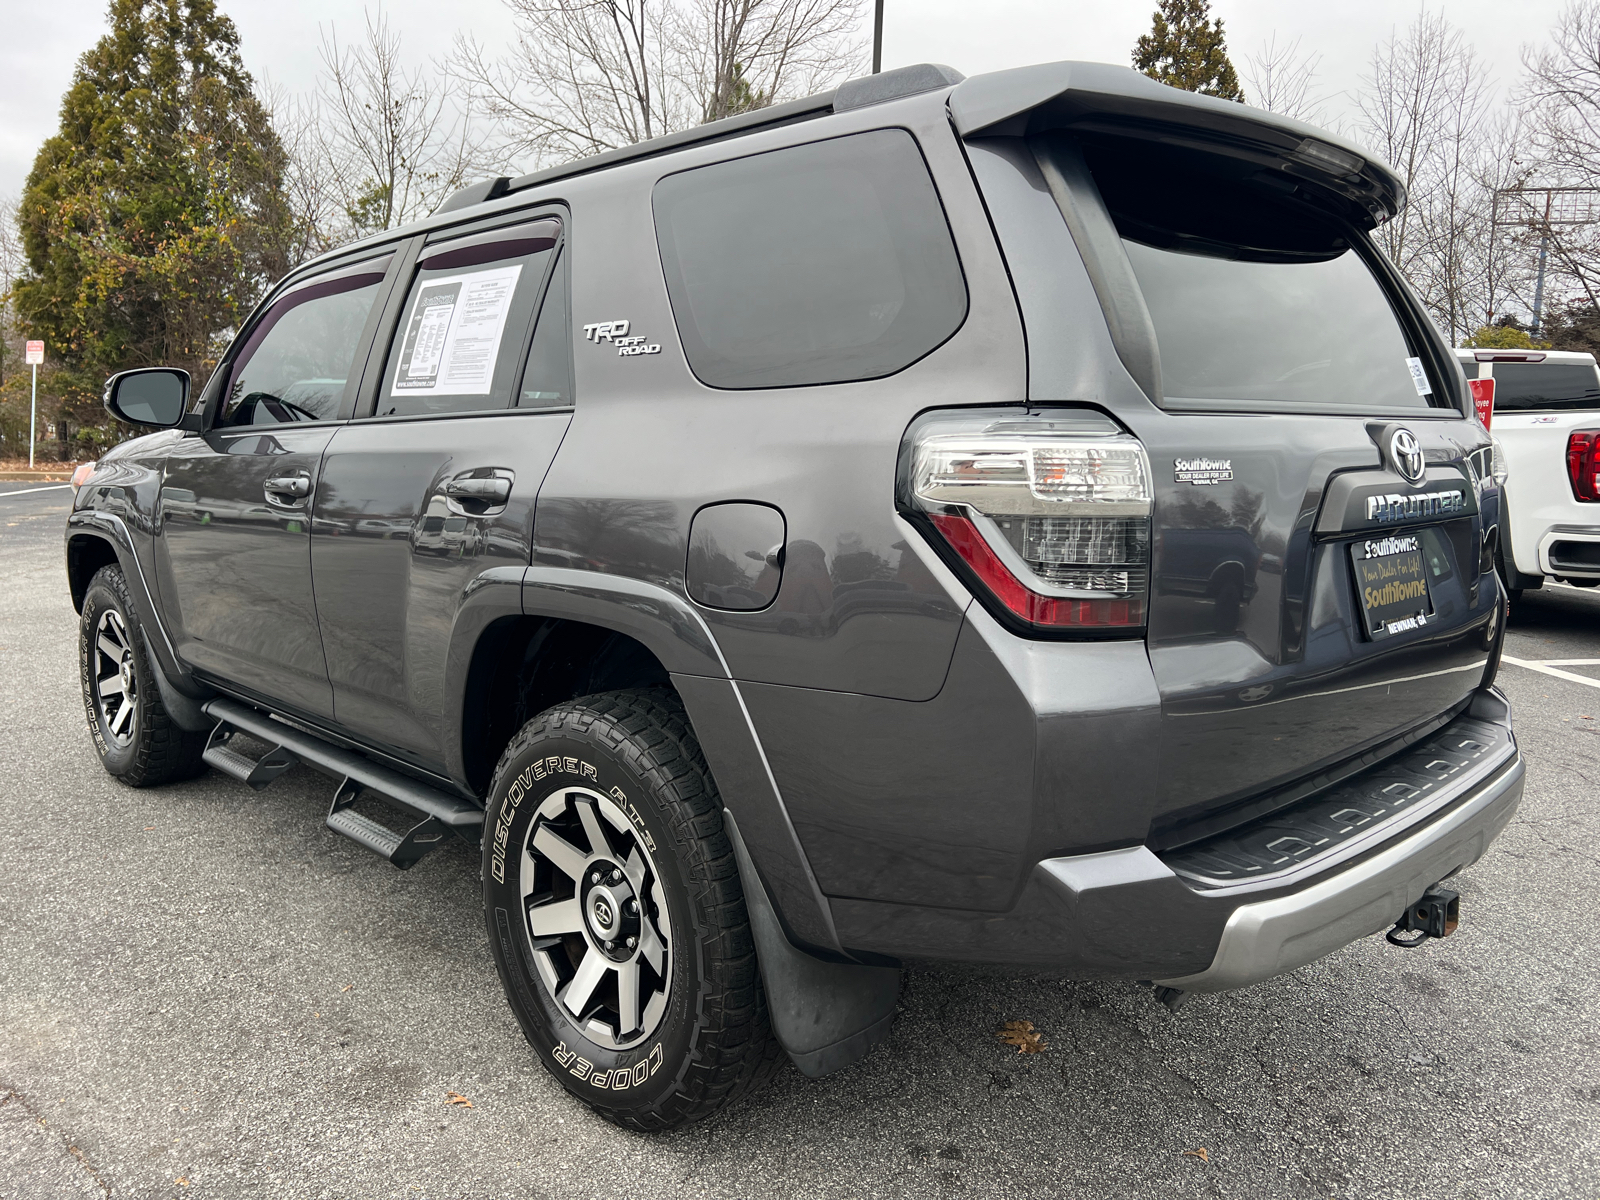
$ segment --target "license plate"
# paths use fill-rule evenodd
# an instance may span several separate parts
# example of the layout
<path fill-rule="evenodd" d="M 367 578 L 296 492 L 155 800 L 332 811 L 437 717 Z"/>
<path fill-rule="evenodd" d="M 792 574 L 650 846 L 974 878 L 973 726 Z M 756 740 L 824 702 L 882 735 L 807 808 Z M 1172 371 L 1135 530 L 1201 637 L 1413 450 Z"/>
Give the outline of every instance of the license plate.
<path fill-rule="evenodd" d="M 1426 626 L 1433 614 L 1425 562 L 1418 535 L 1397 534 L 1355 543 L 1350 547 L 1356 586 L 1367 636 L 1376 639 Z"/>

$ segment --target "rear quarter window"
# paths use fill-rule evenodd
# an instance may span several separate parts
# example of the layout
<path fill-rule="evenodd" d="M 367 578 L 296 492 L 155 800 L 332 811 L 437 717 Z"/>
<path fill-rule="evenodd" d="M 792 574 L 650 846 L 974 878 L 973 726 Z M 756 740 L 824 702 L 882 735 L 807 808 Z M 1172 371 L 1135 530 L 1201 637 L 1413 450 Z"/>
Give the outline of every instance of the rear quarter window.
<path fill-rule="evenodd" d="M 915 140 L 904 130 L 892 129 L 848 136 L 685 171 L 661 180 L 654 190 L 653 209 L 666 283 L 680 340 L 694 375 L 709 386 L 734 389 L 811 385 L 882 377 L 901 370 L 939 346 L 961 326 L 969 304 L 964 278 L 941 203 Z"/>

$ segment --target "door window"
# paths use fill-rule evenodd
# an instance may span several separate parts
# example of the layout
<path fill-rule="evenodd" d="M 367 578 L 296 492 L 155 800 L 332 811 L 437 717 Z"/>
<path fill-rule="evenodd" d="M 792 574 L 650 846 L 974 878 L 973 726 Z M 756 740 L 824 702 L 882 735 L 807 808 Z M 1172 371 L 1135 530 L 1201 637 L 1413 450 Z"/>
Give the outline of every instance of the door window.
<path fill-rule="evenodd" d="M 523 367 L 531 327 L 559 239 L 560 223 L 552 219 L 431 245 L 423 255 L 401 315 L 382 382 L 375 415 L 382 417 L 503 409 L 511 405 L 514 384 Z"/>
<path fill-rule="evenodd" d="M 353 360 L 390 260 L 388 256 L 303 282 L 277 299 L 252 329 L 231 367 L 230 378 L 218 426 L 266 425 L 337 419 L 348 391 L 356 382 L 350 378 Z"/>

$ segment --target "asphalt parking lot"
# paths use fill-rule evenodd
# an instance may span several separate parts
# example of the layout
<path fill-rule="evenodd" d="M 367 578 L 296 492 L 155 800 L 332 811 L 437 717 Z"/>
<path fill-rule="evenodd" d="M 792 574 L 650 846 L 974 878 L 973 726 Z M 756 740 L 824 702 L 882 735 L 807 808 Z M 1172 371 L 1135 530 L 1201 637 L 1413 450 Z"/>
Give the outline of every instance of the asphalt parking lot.
<path fill-rule="evenodd" d="M 261 794 L 214 775 L 161 790 L 128 790 L 103 774 L 83 727 L 72 613 L 61 558 L 65 489 L 0 497 L 0 1051 L 0 1197 L 101 1197 L 831 1197 L 1594 1197 L 1600 1190 L 1600 940 L 1591 906 L 1600 894 L 1600 590 L 1529 593 L 1516 612 L 1500 683 L 1512 699 L 1529 778 L 1524 806 L 1488 857 L 1460 877 L 1464 923 L 1455 938 L 1406 953 L 1373 937 L 1284 978 L 1170 1013 L 1139 986 L 910 973 L 892 1039 L 854 1069 L 814 1082 L 787 1068 L 769 1088 L 701 1126 L 652 1138 L 618 1131 L 572 1102 L 533 1059 L 501 997 L 481 925 L 476 853 L 459 844 L 401 873 L 323 827 L 330 783 L 302 767 Z M 1049 1043 L 1046 1053 L 1021 1057 L 993 1036 L 1003 1020 L 1031 1019 Z"/>

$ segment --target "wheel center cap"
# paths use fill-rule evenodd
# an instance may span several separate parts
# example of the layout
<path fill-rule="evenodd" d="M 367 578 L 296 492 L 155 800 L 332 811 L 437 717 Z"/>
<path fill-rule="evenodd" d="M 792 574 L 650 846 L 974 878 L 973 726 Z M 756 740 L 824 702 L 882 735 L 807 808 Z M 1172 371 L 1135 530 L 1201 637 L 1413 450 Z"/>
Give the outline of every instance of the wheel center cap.
<path fill-rule="evenodd" d="M 125 657 L 120 661 L 118 668 L 118 673 L 125 692 L 131 687 L 132 681 L 132 675 L 131 658 Z"/>
<path fill-rule="evenodd" d="M 619 917 L 621 906 L 617 898 L 607 886 L 597 886 L 590 892 L 586 912 L 586 916 L 592 932 L 603 941 L 615 940 L 620 924 Z"/>

